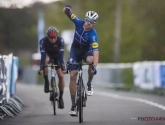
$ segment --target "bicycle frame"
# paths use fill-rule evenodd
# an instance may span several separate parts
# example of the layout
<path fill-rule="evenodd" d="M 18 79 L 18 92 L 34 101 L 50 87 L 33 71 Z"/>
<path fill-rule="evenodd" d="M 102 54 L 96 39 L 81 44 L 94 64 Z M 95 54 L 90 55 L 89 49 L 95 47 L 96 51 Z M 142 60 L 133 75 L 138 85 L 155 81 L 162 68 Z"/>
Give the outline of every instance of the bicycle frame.
<path fill-rule="evenodd" d="M 52 90 L 50 90 L 50 98 L 52 94 L 53 96 L 53 100 L 51 101 L 51 105 L 53 101 L 53 107 L 54 115 L 56 115 L 56 101 L 58 101 L 55 97 L 56 93 L 58 96 L 58 91 L 56 83 L 56 77 L 55 79 L 56 74 L 55 69 L 56 66 L 60 66 L 59 65 L 55 65 L 53 60 L 51 60 L 51 64 L 49 64 L 46 66 L 44 67 L 50 67 L 51 69 L 51 85 L 50 83 Z"/>
<path fill-rule="evenodd" d="M 85 87 L 83 81 L 83 77 L 82 79 L 83 73 L 82 66 L 85 65 L 92 65 L 92 70 L 93 68 L 93 64 L 94 63 L 90 64 L 80 62 L 78 63 L 68 63 L 68 65 L 66 66 L 71 65 L 78 65 L 78 77 L 77 92 L 77 97 L 76 101 L 77 111 L 78 113 L 76 114 L 79 114 L 79 121 L 80 123 L 83 122 L 83 105 L 86 105 L 87 96 Z M 68 67 L 67 68 L 67 74 L 68 72 Z"/>
<path fill-rule="evenodd" d="M 79 114 L 79 121 L 80 123 L 83 122 L 83 105 L 84 101 L 87 101 L 85 100 L 86 92 L 85 87 L 83 83 L 83 79 L 82 76 L 83 74 L 82 67 L 81 63 L 80 63 L 78 71 L 78 77 L 77 92 L 77 100 L 76 104 L 77 106 L 77 110 Z"/>

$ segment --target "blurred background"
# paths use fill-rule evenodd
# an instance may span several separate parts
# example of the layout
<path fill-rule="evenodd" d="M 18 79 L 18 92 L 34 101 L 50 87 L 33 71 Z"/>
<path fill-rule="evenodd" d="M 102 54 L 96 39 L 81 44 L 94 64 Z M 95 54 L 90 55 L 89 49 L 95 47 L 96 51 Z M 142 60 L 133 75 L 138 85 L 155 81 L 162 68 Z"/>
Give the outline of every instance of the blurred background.
<path fill-rule="evenodd" d="M 164 24 L 165 20 L 165 10 L 164 12 L 165 0 L 102 0 L 104 1 L 96 0 L 0 0 L 0 54 L 4 55 L 11 53 L 19 58 L 19 80 L 22 82 L 43 84 L 43 78 L 37 75 L 39 57 L 38 52 L 38 43 L 39 39 L 46 35 L 46 29 L 50 26 L 54 26 L 58 28 L 62 37 L 63 37 L 66 42 L 65 53 L 65 60 L 66 62 L 69 54 L 69 47 L 72 41 L 74 25 L 66 16 L 63 12 L 63 7 L 67 4 L 71 4 L 73 13 L 83 19 L 87 11 L 92 10 L 96 11 L 99 15 L 99 19 L 95 27 L 98 35 L 99 41 L 100 58 L 99 59 L 100 73 L 105 71 L 105 75 L 101 74 L 97 75 L 95 82 L 100 82 L 103 80 L 108 79 L 103 83 L 118 83 L 118 89 L 121 84 L 128 87 L 125 89 L 134 89 L 135 79 L 133 64 L 136 62 L 151 61 L 156 61 L 161 62 L 165 60 L 165 28 Z M 154 81 L 148 81 L 155 85 L 155 78 Z"/>

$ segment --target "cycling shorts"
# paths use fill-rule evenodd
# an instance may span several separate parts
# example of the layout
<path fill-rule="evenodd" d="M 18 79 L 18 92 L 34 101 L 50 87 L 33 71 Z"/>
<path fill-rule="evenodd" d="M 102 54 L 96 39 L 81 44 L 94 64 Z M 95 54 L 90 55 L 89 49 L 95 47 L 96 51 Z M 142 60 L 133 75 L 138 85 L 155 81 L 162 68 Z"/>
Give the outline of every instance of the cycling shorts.
<path fill-rule="evenodd" d="M 70 58 L 69 56 L 68 62 L 73 63 L 77 63 L 82 61 L 83 60 L 86 62 L 87 57 L 89 56 L 93 56 L 93 53 L 90 48 L 81 48 L 77 47 L 79 48 L 75 47 L 71 47 L 70 54 Z M 79 69 L 78 68 L 78 66 L 76 65 L 69 65 L 68 70 L 70 71 Z"/>

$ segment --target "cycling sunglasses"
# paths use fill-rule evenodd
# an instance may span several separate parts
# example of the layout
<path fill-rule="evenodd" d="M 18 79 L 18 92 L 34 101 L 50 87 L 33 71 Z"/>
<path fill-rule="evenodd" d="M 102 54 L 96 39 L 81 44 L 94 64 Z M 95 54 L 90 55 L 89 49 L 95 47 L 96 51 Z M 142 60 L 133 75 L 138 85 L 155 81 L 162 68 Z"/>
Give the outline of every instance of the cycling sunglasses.
<path fill-rule="evenodd" d="M 94 21 L 88 18 L 84 19 L 88 22 L 91 22 L 89 23 L 94 24 Z"/>
<path fill-rule="evenodd" d="M 56 37 L 51 37 L 49 36 L 50 39 L 56 39 Z"/>

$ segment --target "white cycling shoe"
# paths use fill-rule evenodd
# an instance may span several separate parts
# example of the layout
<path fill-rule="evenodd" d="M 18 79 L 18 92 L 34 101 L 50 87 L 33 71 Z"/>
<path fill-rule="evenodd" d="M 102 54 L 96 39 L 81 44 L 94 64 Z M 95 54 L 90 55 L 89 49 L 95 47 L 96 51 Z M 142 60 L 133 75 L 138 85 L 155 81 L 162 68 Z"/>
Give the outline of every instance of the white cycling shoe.
<path fill-rule="evenodd" d="M 94 92 L 93 90 L 93 86 L 91 84 L 90 88 L 87 84 L 87 96 L 92 96 Z"/>
<path fill-rule="evenodd" d="M 76 107 L 72 106 L 70 111 L 69 112 L 70 115 L 73 116 L 77 116 L 76 109 Z"/>

